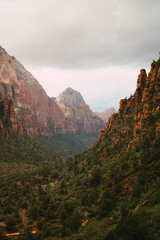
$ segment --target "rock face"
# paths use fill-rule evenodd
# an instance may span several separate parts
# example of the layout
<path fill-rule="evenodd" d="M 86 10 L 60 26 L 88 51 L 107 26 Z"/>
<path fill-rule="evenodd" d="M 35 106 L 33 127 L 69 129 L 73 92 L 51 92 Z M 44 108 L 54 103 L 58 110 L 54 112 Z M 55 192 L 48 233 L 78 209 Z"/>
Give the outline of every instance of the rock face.
<path fill-rule="evenodd" d="M 21 135 L 23 135 L 23 129 L 21 124 L 17 118 L 16 119 L 14 107 L 14 102 L 6 97 L 5 98 L 5 94 L 3 86 L 0 83 L 0 136 L 8 136 L 9 133 L 17 133 Z"/>
<path fill-rule="evenodd" d="M 111 107 L 102 112 L 95 112 L 95 114 L 102 118 L 104 121 L 105 122 L 107 122 L 109 117 L 113 114 L 116 113 L 116 109 L 113 107 Z"/>
<path fill-rule="evenodd" d="M 85 104 L 83 100 L 80 96 L 76 99 L 71 89 L 67 89 L 67 96 L 70 96 L 67 103 L 66 109 L 71 108 L 72 110 L 68 116 L 67 111 L 61 111 L 64 109 L 58 105 L 54 99 L 48 97 L 46 93 L 42 87 L 34 77 L 13 57 L 8 55 L 6 51 L 1 47 L 0 48 L 0 101 L 5 98 L 12 102 L 12 112 L 14 112 L 15 117 L 20 123 L 23 128 L 24 132 L 29 135 L 33 135 L 52 136 L 58 134 L 75 133 L 78 131 L 83 131 L 87 133 L 98 132 L 103 126 L 103 122 L 94 115 Z M 58 99 L 63 102 L 65 98 L 65 94 Z M 15 130 L 17 128 L 14 126 Z"/>
<path fill-rule="evenodd" d="M 22 126 L 18 119 L 16 118 L 15 113 L 14 106 L 14 102 L 5 97 L 2 100 L 2 96 L 1 94 L 0 105 L 0 136 L 7 136 L 11 133 L 17 133 L 21 135 L 23 135 L 24 134 Z"/>
<path fill-rule="evenodd" d="M 61 134 L 66 132 L 65 125 L 65 117 L 63 113 L 55 101 L 48 97 L 45 91 L 34 77 L 13 57 L 9 56 L 3 48 L 0 48 L 0 82 L 3 88 L 6 97 L 13 101 L 15 105 L 15 113 L 17 117 L 20 121 L 26 133 L 30 135 L 34 134 L 49 135 L 53 135 L 59 133 Z"/>
<path fill-rule="evenodd" d="M 67 88 L 66 90 L 59 95 L 56 99 L 56 101 L 59 106 L 65 115 L 68 121 L 68 125 L 70 126 L 70 131 L 73 133 L 80 131 L 88 133 L 95 133 L 99 132 L 101 128 L 103 128 L 105 124 L 103 120 L 90 110 L 89 106 L 87 105 L 86 104 L 83 98 L 79 92 L 71 88 Z"/>
<path fill-rule="evenodd" d="M 147 131 L 152 125 L 152 134 L 155 135 L 160 131 L 160 124 L 159 120 L 160 108 L 159 102 L 160 104 L 160 58 L 157 62 L 154 61 L 151 65 L 151 69 L 147 77 L 145 69 L 140 70 L 140 73 L 137 80 L 137 88 L 133 96 L 128 99 L 122 99 L 120 102 L 120 107 L 118 113 L 113 114 L 109 119 L 105 129 L 101 130 L 99 140 L 100 138 L 100 142 L 103 142 L 108 133 L 112 131 L 118 131 L 115 129 L 120 129 L 121 133 L 119 137 L 114 139 L 111 144 L 110 149 L 117 147 L 120 144 L 133 136 L 132 143 L 138 139 L 139 133 L 142 139 L 147 136 Z M 125 123 L 125 128 L 121 129 L 121 126 L 122 118 Z"/>

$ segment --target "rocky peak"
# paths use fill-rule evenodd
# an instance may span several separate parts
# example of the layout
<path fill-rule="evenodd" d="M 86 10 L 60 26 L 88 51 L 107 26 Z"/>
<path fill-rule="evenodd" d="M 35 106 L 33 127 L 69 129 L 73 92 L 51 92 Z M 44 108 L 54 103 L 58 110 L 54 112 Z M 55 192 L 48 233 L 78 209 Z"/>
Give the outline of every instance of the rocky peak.
<path fill-rule="evenodd" d="M 71 89 L 73 88 L 68 87 L 64 92 L 68 94 L 74 94 L 76 90 Z"/>
<path fill-rule="evenodd" d="M 147 78 L 146 70 L 145 69 L 141 69 L 140 72 L 140 73 L 137 80 L 137 88 L 144 88 L 145 84 L 146 76 Z"/>
<path fill-rule="evenodd" d="M 69 108 L 76 106 L 78 106 L 82 104 L 85 104 L 85 102 L 83 98 L 79 92 L 75 90 L 72 89 L 72 88 L 68 88 L 63 92 L 56 98 L 56 102 L 60 105 L 60 104 L 64 105 Z"/>
<path fill-rule="evenodd" d="M 68 125 L 69 125 L 71 130 L 73 133 L 81 131 L 81 132 L 92 133 L 97 133 L 105 126 L 105 122 L 98 116 L 91 111 L 89 107 L 85 102 L 83 98 L 79 92 L 71 88 L 67 88 L 66 90 L 59 95 L 56 99 L 56 101 L 59 106 L 65 115 L 68 121 Z"/>
<path fill-rule="evenodd" d="M 160 59 L 155 61 L 151 64 L 151 69 L 147 77 L 146 71 L 144 69 L 140 70 L 140 73 L 137 80 L 137 88 L 134 94 L 129 98 L 122 99 L 120 102 L 120 107 L 118 113 L 111 116 L 105 129 L 100 133 L 100 139 L 103 139 L 106 133 L 114 129 L 116 129 L 119 124 L 122 120 L 126 123 L 127 129 L 126 127 L 127 137 L 133 134 L 135 140 L 140 132 L 142 137 L 147 135 L 147 129 L 153 124 L 152 134 L 157 134 L 160 130 L 160 124 L 158 119 L 160 107 L 159 108 L 160 96 L 159 88 L 160 84 Z M 123 140 L 125 139 L 121 139 L 121 141 Z"/>

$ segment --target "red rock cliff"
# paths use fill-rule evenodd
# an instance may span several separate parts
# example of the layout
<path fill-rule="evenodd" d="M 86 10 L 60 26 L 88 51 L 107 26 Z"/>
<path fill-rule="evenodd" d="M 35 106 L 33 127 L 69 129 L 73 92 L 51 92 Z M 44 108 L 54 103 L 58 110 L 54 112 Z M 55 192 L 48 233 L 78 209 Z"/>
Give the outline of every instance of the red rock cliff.
<path fill-rule="evenodd" d="M 117 114 L 113 114 L 109 119 L 108 123 L 106 124 L 106 128 L 101 131 L 99 139 L 102 141 L 107 133 L 119 127 L 121 121 L 126 122 L 126 128 L 121 132 L 121 136 L 117 139 L 114 139 L 115 145 L 128 138 L 129 134 L 133 134 L 135 140 L 140 131 L 141 133 L 141 138 L 147 134 L 147 128 L 153 124 L 153 134 L 157 134 L 160 130 L 159 114 L 160 112 L 160 58 L 157 62 L 154 61 L 151 65 L 151 69 L 148 75 L 148 77 L 144 69 L 141 70 L 137 80 L 137 88 L 133 96 L 128 99 L 122 99 L 120 102 L 120 106 L 119 110 Z M 115 147 L 114 143 L 112 147 Z"/>
<path fill-rule="evenodd" d="M 21 135 L 23 135 L 24 134 L 22 126 L 20 122 L 15 115 L 14 102 L 6 97 L 5 98 L 4 91 L 1 85 L 0 86 L 0 135 L 3 136 L 7 135 L 6 136 L 10 133 L 17 133 Z"/>
<path fill-rule="evenodd" d="M 61 134 L 66 132 L 65 125 L 65 117 L 63 113 L 55 101 L 48 97 L 45 91 L 34 77 L 13 57 L 9 56 L 3 48 L 0 48 L 0 82 L 3 87 L 5 96 L 12 100 L 15 105 L 15 114 L 22 124 L 24 129 L 26 133 L 30 135 L 35 134 L 48 135 Z"/>

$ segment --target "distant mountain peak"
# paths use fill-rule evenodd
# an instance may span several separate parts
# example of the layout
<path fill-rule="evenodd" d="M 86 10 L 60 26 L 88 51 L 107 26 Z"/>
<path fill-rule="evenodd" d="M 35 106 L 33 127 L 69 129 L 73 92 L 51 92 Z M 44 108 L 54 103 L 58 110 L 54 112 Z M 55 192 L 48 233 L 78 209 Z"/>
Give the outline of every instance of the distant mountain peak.
<path fill-rule="evenodd" d="M 65 92 L 70 93 L 74 93 L 76 90 L 73 89 L 69 87 L 65 89 Z"/>
<path fill-rule="evenodd" d="M 56 98 L 56 102 L 59 104 L 61 104 L 65 105 L 65 106 L 70 108 L 71 107 L 78 106 L 82 104 L 85 104 L 85 102 L 81 94 L 77 91 L 69 87 L 70 88 L 68 88 L 64 91 Z"/>
<path fill-rule="evenodd" d="M 102 118 L 105 122 L 107 122 L 109 117 L 113 114 L 116 113 L 116 109 L 113 107 L 111 107 L 102 112 L 95 112 L 95 114 Z"/>
<path fill-rule="evenodd" d="M 88 133 L 93 133 L 98 132 L 98 129 L 102 129 L 105 125 L 104 121 L 99 117 L 97 116 L 91 111 L 89 107 L 85 102 L 81 94 L 77 91 L 71 88 L 68 88 L 60 94 L 56 99 L 56 101 L 59 106 L 67 118 L 68 119 L 70 119 L 70 126 L 72 122 L 76 128 L 83 132 L 84 131 Z"/>

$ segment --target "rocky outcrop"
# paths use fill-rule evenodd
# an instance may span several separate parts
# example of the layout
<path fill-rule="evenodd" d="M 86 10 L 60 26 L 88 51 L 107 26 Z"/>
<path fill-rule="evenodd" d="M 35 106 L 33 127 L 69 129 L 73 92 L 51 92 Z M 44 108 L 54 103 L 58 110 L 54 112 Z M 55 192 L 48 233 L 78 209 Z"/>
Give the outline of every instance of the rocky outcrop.
<path fill-rule="evenodd" d="M 70 126 L 70 131 L 74 133 L 81 131 L 81 132 L 92 133 L 98 133 L 105 125 L 104 121 L 94 113 L 90 110 L 89 106 L 87 105 L 86 104 L 83 98 L 79 92 L 71 88 L 67 88 L 66 90 L 59 95 L 56 99 L 56 101 L 66 117 L 68 122 L 68 126 Z"/>
<path fill-rule="evenodd" d="M 105 122 L 107 122 L 109 117 L 113 114 L 116 113 L 116 109 L 113 107 L 111 107 L 102 112 L 95 112 L 95 114 L 102 118 L 104 121 Z"/>
<path fill-rule="evenodd" d="M 14 102 L 5 96 L 5 92 L 3 87 L 0 83 L 0 135 L 2 136 L 6 135 L 7 137 L 9 134 L 10 133 L 19 133 L 17 134 L 23 135 L 23 130 L 22 126 L 20 122 L 15 115 L 15 113 Z"/>
<path fill-rule="evenodd" d="M 152 125 L 152 134 L 157 134 L 160 130 L 159 116 L 160 110 L 160 105 L 159 107 L 160 99 L 160 58 L 157 62 L 154 61 L 151 65 L 151 69 L 147 77 L 145 69 L 140 70 L 140 73 L 137 80 L 137 88 L 133 96 L 132 95 L 129 99 L 125 98 L 120 101 L 120 107 L 118 113 L 114 114 L 110 117 L 105 129 L 101 130 L 99 140 L 103 142 L 105 138 L 106 134 L 121 127 L 120 123 L 123 121 L 123 123 L 126 123 L 126 128 L 121 129 L 121 135 L 114 139 L 111 147 L 113 148 L 133 135 L 135 142 L 137 137 L 141 132 L 141 138 L 147 135 L 147 129 Z"/>

